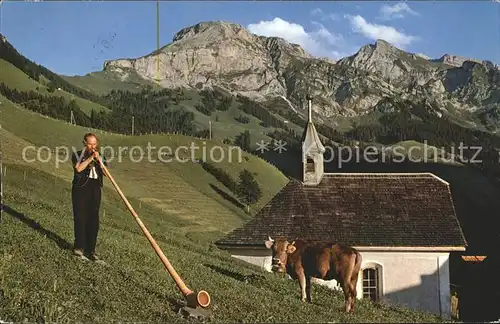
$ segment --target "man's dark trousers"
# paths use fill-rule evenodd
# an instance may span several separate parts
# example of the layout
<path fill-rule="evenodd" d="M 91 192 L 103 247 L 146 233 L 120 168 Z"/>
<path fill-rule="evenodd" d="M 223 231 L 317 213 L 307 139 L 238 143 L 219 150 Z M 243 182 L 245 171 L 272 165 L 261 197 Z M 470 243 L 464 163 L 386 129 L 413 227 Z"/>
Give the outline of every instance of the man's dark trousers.
<path fill-rule="evenodd" d="M 101 199 L 101 191 L 100 180 L 88 178 L 86 183 L 81 187 L 73 185 L 72 190 L 72 196 L 74 223 L 75 249 L 80 249 L 89 254 L 93 254 L 95 251 L 96 244 L 99 227 L 99 210 Z"/>

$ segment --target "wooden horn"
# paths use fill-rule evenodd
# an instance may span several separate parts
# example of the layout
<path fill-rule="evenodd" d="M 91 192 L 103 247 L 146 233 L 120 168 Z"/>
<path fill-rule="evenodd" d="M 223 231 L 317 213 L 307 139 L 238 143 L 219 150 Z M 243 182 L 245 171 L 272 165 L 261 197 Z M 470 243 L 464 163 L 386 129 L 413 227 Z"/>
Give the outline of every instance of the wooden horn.
<path fill-rule="evenodd" d="M 166 268 L 169 273 L 186 299 L 188 307 L 196 308 L 198 306 L 205 308 L 209 306 L 211 300 L 210 296 L 207 292 L 202 290 L 197 293 L 195 293 L 188 288 L 170 263 L 143 223 L 142 222 L 133 208 L 117 184 L 100 158 L 97 158 L 98 161 L 101 167 L 121 197 L 130 212 L 135 219 L 144 234 L 147 238 Z"/>

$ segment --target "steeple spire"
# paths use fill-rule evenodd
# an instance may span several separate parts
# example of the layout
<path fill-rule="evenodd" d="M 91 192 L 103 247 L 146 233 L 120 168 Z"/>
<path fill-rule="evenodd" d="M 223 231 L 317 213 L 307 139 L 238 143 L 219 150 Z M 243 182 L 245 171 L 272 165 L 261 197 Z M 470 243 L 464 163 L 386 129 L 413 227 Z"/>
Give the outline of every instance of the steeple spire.
<path fill-rule="evenodd" d="M 308 101 L 308 122 L 311 122 L 312 124 L 312 97 L 308 94 L 306 98 Z"/>
<path fill-rule="evenodd" d="M 303 183 L 306 185 L 317 185 L 320 183 L 324 173 L 323 159 L 323 155 L 326 150 L 322 144 L 318 134 L 312 121 L 312 97 L 308 94 L 306 98 L 308 101 L 308 119 L 302 140 L 302 151 L 303 173 Z"/>

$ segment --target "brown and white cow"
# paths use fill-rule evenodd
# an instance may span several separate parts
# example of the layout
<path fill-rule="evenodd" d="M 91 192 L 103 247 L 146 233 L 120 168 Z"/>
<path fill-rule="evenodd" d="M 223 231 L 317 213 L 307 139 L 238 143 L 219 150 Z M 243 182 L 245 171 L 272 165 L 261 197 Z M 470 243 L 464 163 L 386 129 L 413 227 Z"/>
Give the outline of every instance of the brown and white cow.
<path fill-rule="evenodd" d="M 346 245 L 329 242 L 318 242 L 299 240 L 294 241 L 290 243 L 286 240 L 278 240 L 276 241 L 269 237 L 265 242 L 266 247 L 272 250 L 272 271 L 276 273 L 288 273 L 293 280 L 298 279 L 301 290 L 301 300 L 311 302 L 311 277 L 327 280 L 335 279 L 340 284 L 343 290 L 345 298 L 345 311 L 349 312 L 353 311 L 356 298 L 356 287 L 362 260 L 361 254 L 355 249 Z"/>

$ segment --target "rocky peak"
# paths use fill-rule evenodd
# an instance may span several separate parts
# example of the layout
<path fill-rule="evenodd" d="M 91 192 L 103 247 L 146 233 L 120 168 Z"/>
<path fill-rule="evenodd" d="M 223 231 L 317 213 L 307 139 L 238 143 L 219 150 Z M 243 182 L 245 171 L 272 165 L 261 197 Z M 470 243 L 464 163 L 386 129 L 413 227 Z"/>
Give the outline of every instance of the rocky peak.
<path fill-rule="evenodd" d="M 464 62 L 469 61 L 479 63 L 481 63 L 481 61 L 461 56 L 454 55 L 448 54 L 444 54 L 443 56 L 438 59 L 432 61 L 442 63 L 457 67 L 461 67 L 462 66 Z"/>
<path fill-rule="evenodd" d="M 368 44 L 364 46 L 360 49 L 360 52 L 366 52 L 375 53 L 381 55 L 394 54 L 398 54 L 401 50 L 398 49 L 398 48 L 386 41 L 381 39 L 379 39 L 373 44 Z"/>
<path fill-rule="evenodd" d="M 274 52 L 278 51 L 289 55 L 296 56 L 312 58 L 300 45 L 287 42 L 287 41 L 280 37 L 273 37 L 257 36 L 260 41 L 265 44 L 269 51 Z"/>
<path fill-rule="evenodd" d="M 498 64 L 494 64 L 494 63 L 488 60 L 484 60 L 483 59 L 482 64 L 485 66 L 490 69 L 495 69 L 500 70 L 500 66 Z"/>
<path fill-rule="evenodd" d="M 411 55 L 383 40 L 379 39 L 373 44 L 369 44 L 364 46 L 355 54 L 349 57 L 344 58 L 338 61 L 338 64 L 342 65 L 346 65 L 373 73 L 383 78 L 398 81 L 407 77 L 408 72 L 411 72 L 415 70 L 421 70 L 421 67 L 415 64 L 414 60 Z"/>
<path fill-rule="evenodd" d="M 431 58 L 424 54 L 420 53 L 414 53 L 416 54 L 412 54 L 416 57 L 418 57 L 426 60 L 430 60 Z"/>
<path fill-rule="evenodd" d="M 173 42 L 184 41 L 190 40 L 190 39 L 202 37 L 206 39 L 215 38 L 226 38 L 237 37 L 250 38 L 251 34 L 241 25 L 228 22 L 220 21 L 208 21 L 206 22 L 201 22 L 195 25 L 184 28 L 179 31 L 175 34 L 173 38 Z"/>
<path fill-rule="evenodd" d="M 349 57 L 341 59 L 339 62 L 341 64 L 347 64 L 362 68 L 364 64 L 375 63 L 374 61 L 385 62 L 392 62 L 399 57 L 399 55 L 402 51 L 397 48 L 386 41 L 379 39 L 373 44 L 368 44 L 360 48 L 360 50 L 355 54 Z"/>
<path fill-rule="evenodd" d="M 390 43 L 386 41 L 381 39 L 377 39 L 374 46 L 376 50 L 387 51 L 393 51 L 397 48 L 390 44 Z"/>

